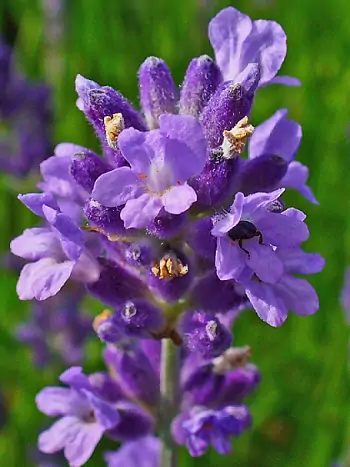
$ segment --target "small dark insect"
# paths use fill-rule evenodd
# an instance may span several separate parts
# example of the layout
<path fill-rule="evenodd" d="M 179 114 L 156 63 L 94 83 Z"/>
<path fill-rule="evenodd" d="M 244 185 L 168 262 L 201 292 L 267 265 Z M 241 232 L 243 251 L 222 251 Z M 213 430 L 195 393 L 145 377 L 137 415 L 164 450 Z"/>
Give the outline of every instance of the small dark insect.
<path fill-rule="evenodd" d="M 249 257 L 250 255 L 249 251 L 244 248 L 242 244 L 243 240 L 247 240 L 255 237 L 259 237 L 259 244 L 263 244 L 263 238 L 261 232 L 257 230 L 254 224 L 248 221 L 242 220 L 238 222 L 238 224 L 231 229 L 227 234 L 232 241 L 238 241 L 238 245 Z"/>

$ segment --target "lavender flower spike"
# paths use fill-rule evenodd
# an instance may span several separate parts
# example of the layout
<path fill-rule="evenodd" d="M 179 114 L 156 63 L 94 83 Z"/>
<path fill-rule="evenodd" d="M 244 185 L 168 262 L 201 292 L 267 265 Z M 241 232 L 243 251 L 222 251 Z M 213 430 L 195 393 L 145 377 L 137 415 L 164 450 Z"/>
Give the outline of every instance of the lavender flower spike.
<path fill-rule="evenodd" d="M 276 78 L 275 77 L 285 59 L 287 48 L 286 44 L 287 38 L 285 33 L 280 25 L 274 21 L 258 20 L 253 22 L 249 17 L 231 6 L 220 11 L 216 17 L 212 19 L 209 25 L 209 38 L 214 50 L 217 63 L 222 72 L 224 80 L 234 80 L 239 73 L 250 63 L 258 63 L 261 67 L 261 74 L 259 86 L 275 83 L 296 86 L 300 85 L 300 81 L 295 78 L 280 76 Z"/>
<path fill-rule="evenodd" d="M 155 57 L 148 57 L 141 66 L 139 70 L 139 78 L 140 100 L 147 124 L 149 129 L 153 129 L 158 128 L 158 120 L 161 114 L 168 113 L 176 113 L 176 108 L 178 91 L 172 78 L 171 73 L 167 65 L 162 59 Z"/>
<path fill-rule="evenodd" d="M 187 184 L 188 179 L 200 173 L 204 166 L 206 158 L 206 145 L 200 124 L 192 116 L 186 115 L 177 116 L 168 114 L 160 117 L 159 121 L 160 129 L 145 134 L 134 129 L 127 129 L 122 132 L 119 138 L 119 146 L 125 158 L 130 164 L 132 168 L 126 167 L 116 169 L 99 177 L 95 184 L 92 196 L 104 206 L 111 207 L 125 205 L 121 212 L 121 217 L 126 228 L 145 228 L 159 214 L 162 209 L 171 214 L 180 214 L 188 210 L 197 199 L 194 189 Z"/>

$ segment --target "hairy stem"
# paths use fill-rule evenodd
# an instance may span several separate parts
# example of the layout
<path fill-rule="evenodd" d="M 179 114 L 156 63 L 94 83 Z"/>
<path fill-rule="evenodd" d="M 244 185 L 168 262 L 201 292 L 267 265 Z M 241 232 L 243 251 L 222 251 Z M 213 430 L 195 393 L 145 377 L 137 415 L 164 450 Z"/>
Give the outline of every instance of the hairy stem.
<path fill-rule="evenodd" d="M 179 347 L 175 346 L 173 342 L 169 339 L 162 339 L 161 362 L 160 391 L 161 391 L 160 408 L 159 414 L 162 440 L 161 467 L 177 467 L 178 463 L 177 458 L 177 446 L 173 440 L 170 432 L 171 422 L 176 415 L 178 402 L 179 363 Z"/>

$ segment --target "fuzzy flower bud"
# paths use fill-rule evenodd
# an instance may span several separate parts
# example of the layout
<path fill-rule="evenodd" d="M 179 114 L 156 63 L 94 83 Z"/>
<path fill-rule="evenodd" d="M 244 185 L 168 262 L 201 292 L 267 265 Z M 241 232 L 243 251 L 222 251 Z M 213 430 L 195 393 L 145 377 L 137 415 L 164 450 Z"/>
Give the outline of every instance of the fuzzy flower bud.
<path fill-rule="evenodd" d="M 260 70 L 258 64 L 249 64 L 243 72 L 238 76 L 236 80 L 223 83 L 217 90 L 210 100 L 203 112 L 200 118 L 209 146 L 214 149 L 219 147 L 223 141 L 223 131 L 231 129 L 242 119 L 249 114 L 253 103 L 254 93 L 257 87 L 260 77 Z"/>
<path fill-rule="evenodd" d="M 100 175 L 107 172 L 112 169 L 107 162 L 106 163 L 103 159 L 92 152 L 86 152 L 88 153 L 82 152 L 77 153 L 73 158 L 70 167 L 70 172 L 76 182 L 85 190 L 89 193 L 91 193 L 95 182 Z"/>
<path fill-rule="evenodd" d="M 231 334 L 220 322 L 215 316 L 214 314 L 206 313 L 202 311 L 189 311 L 183 316 L 179 325 L 179 329 L 184 339 L 184 344 L 190 351 L 197 352 L 203 355 L 204 358 L 208 358 L 220 355 L 225 350 L 231 345 Z"/>
<path fill-rule="evenodd" d="M 235 184 L 235 191 L 241 191 L 246 195 L 258 192 L 270 191 L 274 189 L 286 174 L 288 166 L 287 162 L 281 157 L 277 155 L 264 155 L 259 157 L 246 161 L 241 166 L 241 168 L 237 176 Z"/>
<path fill-rule="evenodd" d="M 124 226 L 124 224 L 120 217 L 120 212 L 123 207 L 107 207 L 103 206 L 97 201 L 92 198 L 89 198 L 86 203 L 83 209 L 86 219 L 94 226 L 99 229 L 103 233 L 110 235 L 127 235 L 127 232 Z"/>
<path fill-rule="evenodd" d="M 155 57 L 148 57 L 141 66 L 139 70 L 139 84 L 141 105 L 143 110 L 148 127 L 150 129 L 158 128 L 158 119 L 161 114 L 168 113 L 175 113 L 177 100 L 177 90 L 172 78 L 171 73 L 167 65 L 162 59 Z"/>
<path fill-rule="evenodd" d="M 108 346 L 104 352 L 104 356 L 106 363 L 112 374 L 119 383 L 125 394 L 134 399 L 142 401 L 151 405 L 155 404 L 158 400 L 159 388 L 159 383 L 158 378 L 153 369 L 149 361 L 142 351 L 135 346 L 128 346 L 117 348 L 113 346 Z"/>
<path fill-rule="evenodd" d="M 189 65 L 181 88 L 181 93 L 179 105 L 179 113 L 184 114 L 189 114 L 198 117 L 216 90 L 222 79 L 220 70 L 214 61 L 208 55 L 203 55 L 192 60 Z"/>

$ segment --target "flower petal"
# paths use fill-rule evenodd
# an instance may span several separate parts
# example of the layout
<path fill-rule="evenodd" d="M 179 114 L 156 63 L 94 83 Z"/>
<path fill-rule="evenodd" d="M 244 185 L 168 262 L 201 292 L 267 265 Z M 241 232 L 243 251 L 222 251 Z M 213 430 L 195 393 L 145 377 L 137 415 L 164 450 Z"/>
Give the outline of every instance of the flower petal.
<path fill-rule="evenodd" d="M 244 198 L 244 194 L 240 192 L 236 194 L 234 202 L 230 208 L 230 212 L 226 213 L 221 217 L 220 216 L 216 219 L 213 220 L 214 225 L 211 231 L 212 235 L 217 236 L 224 236 L 228 232 L 240 221 L 242 213 Z"/>
<path fill-rule="evenodd" d="M 244 201 L 242 217 L 248 216 L 248 219 L 252 215 L 254 215 L 254 221 L 259 217 L 258 209 L 262 209 L 261 210 L 260 215 L 265 215 L 266 210 L 260 208 L 264 208 L 267 205 L 281 196 L 285 190 L 283 189 L 279 189 L 269 193 L 260 193 L 262 192 L 252 194 L 246 197 Z"/>
<path fill-rule="evenodd" d="M 279 24 L 273 21 L 258 20 L 253 22 L 253 27 L 249 35 L 244 42 L 240 56 L 240 69 L 244 69 L 249 63 L 259 63 L 261 67 L 261 71 L 260 86 L 270 81 L 278 72 L 285 58 L 287 49 L 286 42 L 287 38 L 285 32 Z"/>
<path fill-rule="evenodd" d="M 279 290 L 280 294 L 284 299 L 289 309 L 298 315 L 303 316 L 311 315 L 317 312 L 319 308 L 319 300 L 316 292 L 309 282 L 304 279 L 297 278 L 289 275 L 285 275 L 279 284 Z"/>
<path fill-rule="evenodd" d="M 243 70 L 244 66 L 240 68 L 240 59 L 243 43 L 252 30 L 253 24 L 251 20 L 248 16 L 243 14 L 233 7 L 229 7 L 220 11 L 211 21 L 209 25 L 209 38 L 215 53 L 216 61 L 222 72 L 225 81 L 234 79 L 239 72 Z"/>
<path fill-rule="evenodd" d="M 23 195 L 19 194 L 18 199 L 28 208 L 35 214 L 41 217 L 45 217 L 42 210 L 44 204 L 56 210 L 59 210 L 57 203 L 51 193 L 30 193 Z"/>
<path fill-rule="evenodd" d="M 103 434 L 104 430 L 98 423 L 81 423 L 79 427 L 77 423 L 75 434 L 71 433 L 71 441 L 65 445 L 64 454 L 71 467 L 80 467 L 85 464 L 92 454 Z"/>
<path fill-rule="evenodd" d="M 284 300 L 275 293 L 274 287 L 268 284 L 260 283 L 252 280 L 246 287 L 245 291 L 247 296 L 256 312 L 261 319 L 273 327 L 278 327 L 282 325 L 288 316 L 288 310 Z"/>
<path fill-rule="evenodd" d="M 121 212 L 121 218 L 124 222 L 125 228 L 145 228 L 159 213 L 163 206 L 162 199 L 157 196 L 151 196 L 146 193 L 136 199 L 132 199 L 127 202 L 125 206 Z"/>
<path fill-rule="evenodd" d="M 185 184 L 171 187 L 170 190 L 166 191 L 162 198 L 164 209 L 168 212 L 172 214 L 180 214 L 188 210 L 193 203 L 197 201 L 197 196 L 195 190 L 186 183 Z"/>
<path fill-rule="evenodd" d="M 164 114 L 159 117 L 160 132 L 170 139 L 176 140 L 184 144 L 187 149 L 186 153 L 175 153 L 176 163 L 178 167 L 178 171 L 184 174 L 185 180 L 202 172 L 207 158 L 207 146 L 200 123 L 197 119 L 190 115 L 178 115 Z"/>
<path fill-rule="evenodd" d="M 298 248 L 279 248 L 275 251 L 284 264 L 286 271 L 298 274 L 306 275 L 320 272 L 324 268 L 325 262 L 324 258 L 320 254 L 316 253 L 307 253 L 302 250 Z"/>
<path fill-rule="evenodd" d="M 31 229 L 26 229 L 22 234 L 11 241 L 10 245 L 11 251 L 13 254 L 29 260 L 35 261 L 44 257 L 50 256 L 51 257 L 58 257 L 62 254 L 59 240 L 53 232 L 46 228 L 33 228 Z"/>
<path fill-rule="evenodd" d="M 129 200 L 138 197 L 142 191 L 141 181 L 131 169 L 127 167 L 122 167 L 103 174 L 96 180 L 92 194 L 92 198 L 100 202 L 103 206 L 110 207 L 116 207 L 124 204 Z"/>
<path fill-rule="evenodd" d="M 248 250 L 250 254 L 246 261 L 248 266 L 254 271 L 261 281 L 272 284 L 278 282 L 283 273 L 283 264 L 272 248 L 269 246 L 263 245 L 259 245 L 257 239 L 253 239 L 244 243 L 244 248 Z"/>
<path fill-rule="evenodd" d="M 309 172 L 308 168 L 299 162 L 293 161 L 289 164 L 287 171 L 285 175 L 279 183 L 279 185 L 286 188 L 290 188 L 294 189 L 298 191 L 307 199 L 314 204 L 319 204 L 312 191 L 306 184 L 308 178 Z"/>
<path fill-rule="evenodd" d="M 287 120 L 287 109 L 280 109 L 271 117 L 256 128 L 250 139 L 249 146 L 249 158 L 252 159 L 265 154 L 274 154 L 280 156 L 288 162 L 293 159 L 299 147 L 302 135 L 302 130 L 300 125 L 296 122 L 291 120 Z"/>
<path fill-rule="evenodd" d="M 44 431 L 39 435 L 38 442 L 38 446 L 39 450 L 45 453 L 50 454 L 54 453 L 63 449 L 65 445 L 69 443 L 71 439 L 74 439 L 74 436 L 80 428 L 82 424 L 80 420 L 76 417 L 71 416 L 67 416 L 60 419 L 53 424 L 49 429 Z"/>
<path fill-rule="evenodd" d="M 44 300 L 52 296 L 56 295 L 70 277 L 74 265 L 74 261 L 66 261 L 62 263 L 57 263 L 53 258 L 43 258 L 36 262 L 25 265 L 22 270 L 17 285 L 17 292 L 20 300 L 30 300 L 34 298 L 37 300 Z"/>
<path fill-rule="evenodd" d="M 289 86 L 297 87 L 302 85 L 301 81 L 297 78 L 288 76 L 284 76 L 280 75 L 281 76 L 276 76 L 266 84 L 279 84 Z"/>
<path fill-rule="evenodd" d="M 149 170 L 150 161 L 154 158 L 154 153 L 151 146 L 147 144 L 147 138 L 152 132 L 141 132 L 133 128 L 127 128 L 118 136 L 118 145 L 124 157 L 129 163 L 133 171 L 137 174 L 147 174 Z"/>
<path fill-rule="evenodd" d="M 38 393 L 35 399 L 38 409 L 43 413 L 49 416 L 54 417 L 65 415 L 71 412 L 72 404 L 75 401 L 76 397 L 71 389 L 67 388 L 55 387 L 46 387 Z"/>
<path fill-rule="evenodd" d="M 99 278 L 101 269 L 99 263 L 92 253 L 85 248 L 73 268 L 71 278 L 79 282 L 88 284 L 96 282 Z"/>
<path fill-rule="evenodd" d="M 245 258 L 246 254 L 235 244 L 226 238 L 218 237 L 217 240 L 217 247 L 215 259 L 215 263 L 217 274 L 220 280 L 225 280 L 234 279 L 238 281 L 242 272 L 244 271 L 245 267 L 246 260 Z"/>
<path fill-rule="evenodd" d="M 99 398 L 95 396 L 92 392 L 83 389 L 83 392 L 93 408 L 95 417 L 98 423 L 106 430 L 113 428 L 117 425 L 120 420 L 120 416 L 116 407 L 110 403 Z"/>
<path fill-rule="evenodd" d="M 264 244 L 271 244 L 275 246 L 295 247 L 300 245 L 303 242 L 309 238 L 309 231 L 307 225 L 303 222 L 289 216 L 278 213 L 273 213 L 267 212 L 254 222 L 258 230 L 262 232 L 263 240 Z"/>

